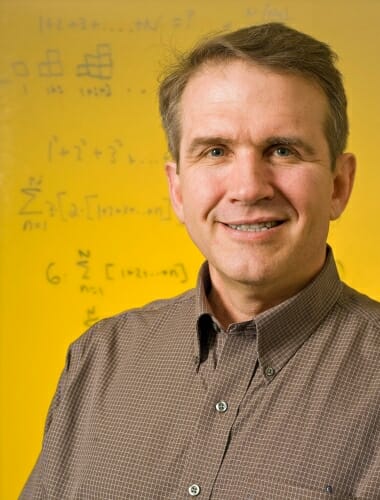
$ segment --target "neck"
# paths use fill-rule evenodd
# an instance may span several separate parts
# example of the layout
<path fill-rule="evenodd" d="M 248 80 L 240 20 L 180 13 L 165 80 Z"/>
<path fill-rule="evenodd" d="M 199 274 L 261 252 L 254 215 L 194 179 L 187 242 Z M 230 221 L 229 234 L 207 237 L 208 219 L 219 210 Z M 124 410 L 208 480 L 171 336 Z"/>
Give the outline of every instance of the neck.
<path fill-rule="evenodd" d="M 256 294 L 240 293 L 230 290 L 226 293 L 222 292 L 214 287 L 213 286 L 208 297 L 208 298 L 211 309 L 214 315 L 225 329 L 232 323 L 236 323 L 250 320 L 262 312 L 280 303 L 283 300 L 273 301 L 270 303 L 257 297 Z"/>
<path fill-rule="evenodd" d="M 266 286 L 262 284 L 258 286 L 245 283 L 233 283 L 226 284 L 223 280 L 219 280 L 217 276 L 211 276 L 212 285 L 208 297 L 209 304 L 214 315 L 225 329 L 232 323 L 235 323 L 252 320 L 257 315 L 277 305 L 293 296 L 301 290 L 313 278 L 287 286 L 279 287 L 278 283 L 274 286 Z"/>

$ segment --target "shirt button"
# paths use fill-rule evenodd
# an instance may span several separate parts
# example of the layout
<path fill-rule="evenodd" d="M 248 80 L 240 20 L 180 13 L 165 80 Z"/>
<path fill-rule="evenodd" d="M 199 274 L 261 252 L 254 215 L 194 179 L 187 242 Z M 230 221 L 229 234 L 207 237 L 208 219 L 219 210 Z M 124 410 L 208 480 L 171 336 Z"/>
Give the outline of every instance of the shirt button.
<path fill-rule="evenodd" d="M 215 406 L 216 410 L 221 413 L 222 413 L 226 412 L 228 408 L 228 403 L 222 400 L 218 402 L 217 402 Z"/>
<path fill-rule="evenodd" d="M 265 372 L 266 376 L 271 377 L 273 377 L 275 373 L 275 371 L 273 367 L 267 367 L 265 370 Z"/>
<path fill-rule="evenodd" d="M 201 490 L 199 485 L 197 484 L 192 484 L 188 489 L 189 494 L 194 497 L 199 495 Z"/>

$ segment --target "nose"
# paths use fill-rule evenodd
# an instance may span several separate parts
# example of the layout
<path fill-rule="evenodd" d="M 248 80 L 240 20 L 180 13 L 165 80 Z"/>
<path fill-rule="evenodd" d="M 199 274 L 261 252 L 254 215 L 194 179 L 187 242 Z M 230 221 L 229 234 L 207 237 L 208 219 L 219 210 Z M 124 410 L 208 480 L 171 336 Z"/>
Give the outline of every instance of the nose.
<path fill-rule="evenodd" d="M 247 151 L 236 156 L 229 173 L 228 180 L 228 191 L 231 202 L 239 202 L 245 204 L 254 204 L 261 200 L 268 200 L 273 198 L 275 193 L 273 178 L 273 173 L 271 167 L 260 154 L 259 152 Z"/>

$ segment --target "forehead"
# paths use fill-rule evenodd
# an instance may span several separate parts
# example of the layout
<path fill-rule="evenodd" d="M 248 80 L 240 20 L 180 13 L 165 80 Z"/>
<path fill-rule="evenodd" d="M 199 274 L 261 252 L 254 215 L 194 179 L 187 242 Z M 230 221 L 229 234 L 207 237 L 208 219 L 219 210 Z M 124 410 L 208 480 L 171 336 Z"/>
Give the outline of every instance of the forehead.
<path fill-rule="evenodd" d="M 281 72 L 249 62 L 237 60 L 222 63 L 218 62 L 207 63 L 200 67 L 190 79 L 182 95 L 179 108 L 180 132 L 179 150 L 181 155 L 197 137 L 225 137 L 230 141 L 242 143 L 264 143 L 270 136 L 297 137 L 306 142 L 314 142 L 315 148 L 328 149 L 325 131 L 328 112 L 328 101 L 322 89 L 314 82 L 296 74 Z"/>
<path fill-rule="evenodd" d="M 197 128 L 221 125 L 227 122 L 229 118 L 235 119 L 234 128 L 239 123 L 243 128 L 268 125 L 281 127 L 285 125 L 289 127 L 302 124 L 306 128 L 313 125 L 324 128 L 328 111 L 328 102 L 323 90 L 313 81 L 297 74 L 281 72 L 249 62 L 238 60 L 223 62 L 209 62 L 202 65 L 190 78 L 183 92 L 180 103 L 180 118 L 182 134 L 187 134 Z"/>
<path fill-rule="evenodd" d="M 312 92 L 317 93 L 327 101 L 327 98 L 324 91 L 318 83 L 310 76 L 294 71 L 271 67 L 248 60 L 235 58 L 223 61 L 215 60 L 206 61 L 199 66 L 190 76 L 185 86 L 181 97 L 182 99 L 197 86 L 203 87 L 204 92 L 210 89 L 209 85 L 204 86 L 207 81 L 212 84 L 218 81 L 227 83 L 239 78 L 239 75 L 244 80 L 249 79 L 251 85 L 253 81 L 259 86 L 261 82 L 274 81 L 280 88 L 285 81 L 290 86 L 297 86 L 301 84 Z"/>

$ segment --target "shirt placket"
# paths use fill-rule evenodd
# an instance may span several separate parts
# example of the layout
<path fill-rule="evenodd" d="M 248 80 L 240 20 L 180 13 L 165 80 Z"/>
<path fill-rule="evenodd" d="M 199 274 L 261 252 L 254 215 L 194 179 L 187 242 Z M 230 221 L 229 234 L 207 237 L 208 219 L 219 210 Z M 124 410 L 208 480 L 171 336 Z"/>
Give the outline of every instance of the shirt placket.
<path fill-rule="evenodd" d="M 195 497 L 200 499 L 210 498 L 215 481 L 229 443 L 231 432 L 238 413 L 239 407 L 247 391 L 256 368 L 257 363 L 256 340 L 255 334 L 252 330 L 229 334 L 224 346 L 222 354 L 215 371 L 210 381 L 204 402 L 186 459 L 183 472 L 175 498 L 190 498 Z"/>

